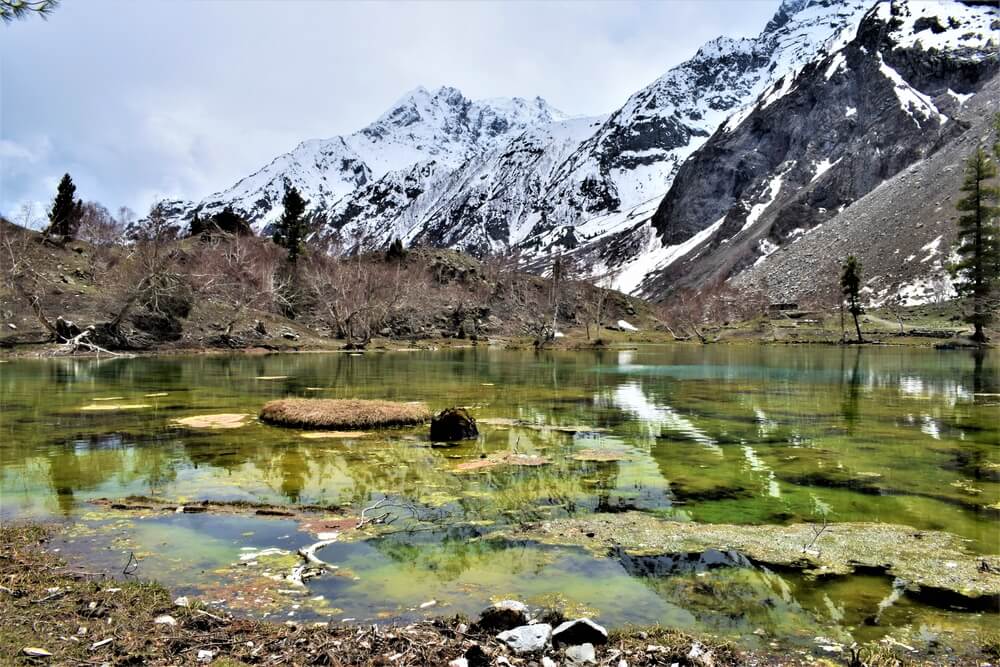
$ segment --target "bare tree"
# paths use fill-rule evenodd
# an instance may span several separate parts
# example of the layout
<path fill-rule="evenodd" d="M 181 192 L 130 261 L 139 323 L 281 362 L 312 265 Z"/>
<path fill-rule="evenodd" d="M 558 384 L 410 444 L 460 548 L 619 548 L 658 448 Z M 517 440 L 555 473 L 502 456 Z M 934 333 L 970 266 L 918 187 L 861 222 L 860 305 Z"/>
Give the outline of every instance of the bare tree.
<path fill-rule="evenodd" d="M 396 309 L 404 302 L 404 298 L 413 285 L 413 277 L 403 261 L 385 262 L 381 255 L 360 254 L 345 259 L 334 254 L 317 252 L 310 255 L 306 261 L 301 274 L 304 285 L 315 303 L 316 309 L 334 335 L 347 341 L 347 346 L 352 349 L 363 349 Z"/>
<path fill-rule="evenodd" d="M 209 302 L 223 315 L 223 340 L 232 340 L 234 327 L 251 312 L 273 310 L 277 306 L 287 305 L 287 297 L 290 286 L 288 274 L 281 270 L 284 262 L 282 249 L 263 239 L 236 234 L 217 233 L 208 237 L 193 251 L 188 263 L 187 280 L 195 294 Z"/>

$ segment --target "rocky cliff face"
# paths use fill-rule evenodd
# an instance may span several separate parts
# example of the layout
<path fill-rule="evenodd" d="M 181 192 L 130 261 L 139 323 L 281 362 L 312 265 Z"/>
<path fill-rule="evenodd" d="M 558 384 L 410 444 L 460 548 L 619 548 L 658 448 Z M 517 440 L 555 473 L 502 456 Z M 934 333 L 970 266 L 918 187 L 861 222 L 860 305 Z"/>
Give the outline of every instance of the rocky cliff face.
<path fill-rule="evenodd" d="M 971 122 L 961 107 L 997 73 L 996 9 L 960 3 L 895 0 L 876 4 L 865 16 L 852 40 L 773 84 L 744 116 L 731 118 L 682 167 L 651 221 L 664 245 L 673 247 L 701 234 L 706 237 L 645 282 L 644 289 L 652 295 L 663 295 L 679 287 L 696 287 L 731 277 L 820 225 L 840 216 L 850 216 L 852 204 L 904 169 L 929 157 L 967 130 Z"/>

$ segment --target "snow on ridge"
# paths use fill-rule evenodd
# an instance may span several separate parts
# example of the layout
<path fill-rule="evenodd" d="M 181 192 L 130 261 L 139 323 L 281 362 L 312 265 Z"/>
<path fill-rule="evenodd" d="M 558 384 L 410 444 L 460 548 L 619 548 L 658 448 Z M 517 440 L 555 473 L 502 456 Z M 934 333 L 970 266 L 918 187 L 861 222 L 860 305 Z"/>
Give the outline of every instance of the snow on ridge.
<path fill-rule="evenodd" d="M 614 282 L 615 289 L 630 294 L 635 293 L 647 275 L 654 271 L 663 269 L 685 256 L 713 236 L 726 219 L 724 215 L 711 225 L 700 231 L 682 243 L 668 246 L 663 245 L 655 231 L 650 225 L 646 251 L 640 254 L 632 261 L 622 266 Z"/>
<path fill-rule="evenodd" d="M 816 171 L 809 182 L 811 183 L 817 180 L 831 168 L 837 164 L 843 159 L 842 157 L 831 163 L 828 156 L 826 157 L 816 165 Z"/>
<path fill-rule="evenodd" d="M 929 97 L 909 85 L 897 71 L 885 63 L 881 53 L 877 53 L 881 73 L 892 83 L 894 91 L 899 101 L 901 109 L 913 119 L 916 125 L 920 128 L 920 123 L 916 117 L 917 113 L 926 120 L 936 116 L 940 124 L 947 122 L 948 118 L 938 110 Z"/>

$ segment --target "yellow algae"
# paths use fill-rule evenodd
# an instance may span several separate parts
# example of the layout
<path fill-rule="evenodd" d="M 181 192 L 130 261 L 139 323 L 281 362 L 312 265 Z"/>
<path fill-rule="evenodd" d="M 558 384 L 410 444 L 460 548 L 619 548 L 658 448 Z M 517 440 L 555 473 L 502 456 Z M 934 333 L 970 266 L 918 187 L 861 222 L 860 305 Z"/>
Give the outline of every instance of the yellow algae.
<path fill-rule="evenodd" d="M 591 462 L 604 462 L 625 461 L 631 458 L 623 452 L 619 451 L 609 450 L 585 449 L 578 452 L 572 456 L 573 460 Z"/>
<path fill-rule="evenodd" d="M 533 467 L 549 464 L 551 461 L 545 457 L 537 455 L 508 453 L 503 453 L 458 464 L 455 468 L 456 471 L 465 472 L 490 468 L 498 466 L 507 465 Z"/>
<path fill-rule="evenodd" d="M 121 404 L 117 405 L 111 404 L 93 404 L 80 407 L 80 411 L 107 411 L 130 410 L 146 409 L 152 407 L 150 404 Z"/>
<path fill-rule="evenodd" d="M 157 392 L 155 393 L 149 393 L 144 395 L 144 397 L 160 397 L 169 396 L 168 392 Z"/>
<path fill-rule="evenodd" d="M 288 375 L 275 375 L 273 376 L 258 376 L 254 379 L 263 381 L 287 379 Z"/>
<path fill-rule="evenodd" d="M 113 401 L 122 400 L 125 398 L 122 396 L 114 396 L 110 397 L 96 397 L 91 400 L 95 401 Z"/>
<path fill-rule="evenodd" d="M 246 425 L 246 421 L 251 415 L 244 413 L 220 413 L 222 414 L 199 415 L 175 419 L 174 424 L 192 428 L 221 429 L 225 429 L 238 428 Z"/>

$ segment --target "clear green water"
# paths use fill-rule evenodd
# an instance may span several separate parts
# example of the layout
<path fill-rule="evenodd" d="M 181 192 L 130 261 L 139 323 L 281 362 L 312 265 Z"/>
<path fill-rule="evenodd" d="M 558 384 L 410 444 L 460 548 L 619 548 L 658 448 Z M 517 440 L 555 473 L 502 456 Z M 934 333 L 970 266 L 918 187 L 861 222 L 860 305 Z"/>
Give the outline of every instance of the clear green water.
<path fill-rule="evenodd" d="M 907 350 L 782 347 L 678 346 L 592 352 L 542 353 L 477 349 L 431 352 L 21 361 L 0 363 L 0 518 L 55 518 L 67 522 L 62 549 L 91 567 L 121 568 L 131 550 L 144 557 L 138 573 L 242 611 L 279 617 L 366 620 L 476 611 L 492 598 L 505 595 L 590 613 L 611 625 L 659 623 L 741 637 L 748 642 L 874 639 L 889 631 L 930 641 L 942 633 L 973 633 L 996 622 L 996 615 L 930 608 L 903 597 L 885 605 L 877 626 L 870 623 L 881 602 L 894 597 L 891 580 L 864 575 L 820 582 L 710 558 L 666 567 L 614 555 L 603 558 L 577 550 L 490 540 L 491 532 L 512 525 L 581 514 L 637 509 L 680 520 L 748 524 L 812 521 L 880 521 L 956 533 L 977 553 L 1000 552 L 1000 366 L 997 355 Z M 432 521 L 413 533 L 402 518 L 392 535 L 328 546 L 322 557 L 341 566 L 340 573 L 311 580 L 307 597 L 284 598 L 266 577 L 267 558 L 250 567 L 237 564 L 250 547 L 293 549 L 316 540 L 293 521 L 237 516 L 190 515 L 137 517 L 101 511 L 87 500 L 146 494 L 182 502 L 203 499 L 343 505 L 356 511 L 383 496 L 411 501 Z M 174 426 L 177 417 L 226 412 L 256 412 L 266 400 L 286 396 L 376 398 L 426 401 L 432 409 L 465 405 L 479 418 L 523 419 L 535 427 L 483 425 L 480 440 L 450 448 L 431 447 L 424 429 L 395 430 L 349 440 L 306 440 L 299 432 L 252 423 L 236 430 L 200 431 Z M 458 473 L 457 464 L 508 450 L 546 456 L 550 465 Z M 573 459 L 584 448 L 622 452 L 628 460 L 598 463 Z M 116 411 L 84 411 L 84 405 L 147 405 Z"/>

